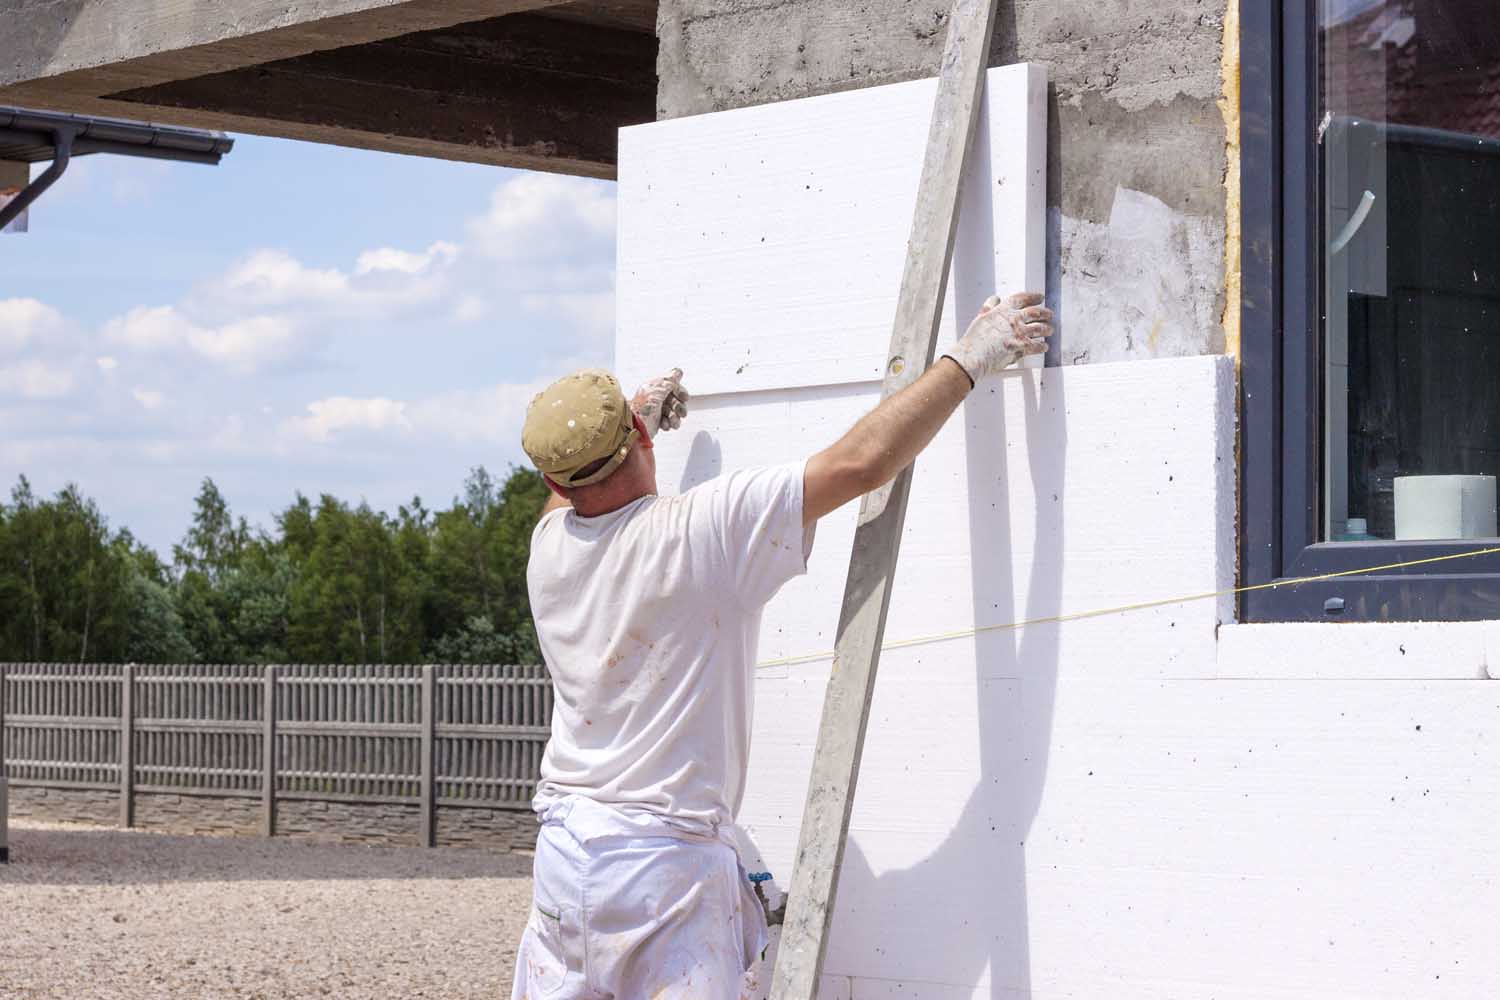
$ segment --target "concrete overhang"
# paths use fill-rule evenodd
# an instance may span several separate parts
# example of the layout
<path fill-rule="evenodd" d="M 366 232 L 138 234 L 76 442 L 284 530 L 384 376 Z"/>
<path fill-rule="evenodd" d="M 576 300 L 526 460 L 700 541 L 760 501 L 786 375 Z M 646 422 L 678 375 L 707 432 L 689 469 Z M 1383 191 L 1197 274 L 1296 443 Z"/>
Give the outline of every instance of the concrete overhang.
<path fill-rule="evenodd" d="M 617 128 L 651 120 L 655 114 L 656 0 L 295 0 L 164 0 L 147 4 L 134 0 L 0 0 L 0 103 L 97 116 L 107 116 L 597 177 L 615 175 Z"/>

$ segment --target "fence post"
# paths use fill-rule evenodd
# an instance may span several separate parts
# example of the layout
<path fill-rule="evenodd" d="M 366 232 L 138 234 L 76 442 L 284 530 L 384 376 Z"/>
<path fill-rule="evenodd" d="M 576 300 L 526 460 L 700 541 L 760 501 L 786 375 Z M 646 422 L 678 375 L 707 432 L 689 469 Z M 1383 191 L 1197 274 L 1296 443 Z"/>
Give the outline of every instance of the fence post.
<path fill-rule="evenodd" d="M 276 772 L 276 700 L 277 666 L 269 664 L 264 667 L 262 682 L 263 687 L 262 706 L 263 719 L 262 736 L 262 836 L 269 837 L 275 836 L 276 812 L 275 794 Z"/>
<path fill-rule="evenodd" d="M 132 828 L 134 819 L 134 790 L 133 741 L 135 714 L 133 704 L 135 664 L 125 664 L 121 671 L 121 710 L 119 754 L 120 804 L 120 827 Z"/>
<path fill-rule="evenodd" d="M 6 678 L 6 666 L 0 663 L 0 864 L 7 863 L 9 859 L 8 850 L 8 785 L 5 766 L 5 717 L 7 697 Z"/>
<path fill-rule="evenodd" d="M 422 689 L 421 699 L 422 729 L 420 753 L 421 763 L 421 807 L 420 842 L 423 847 L 435 847 L 435 797 L 434 764 L 436 716 L 435 707 L 435 665 L 427 664 L 422 667 Z"/>

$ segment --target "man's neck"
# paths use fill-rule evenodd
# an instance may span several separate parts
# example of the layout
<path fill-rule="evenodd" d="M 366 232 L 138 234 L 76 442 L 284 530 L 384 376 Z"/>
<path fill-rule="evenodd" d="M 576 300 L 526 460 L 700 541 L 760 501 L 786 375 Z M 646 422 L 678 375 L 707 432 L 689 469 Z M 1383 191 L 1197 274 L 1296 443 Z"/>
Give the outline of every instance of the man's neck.
<path fill-rule="evenodd" d="M 574 512 L 582 517 L 598 517 L 617 511 L 635 502 L 643 497 L 651 495 L 654 491 L 643 488 L 615 496 L 601 498 L 592 504 L 574 504 Z"/>

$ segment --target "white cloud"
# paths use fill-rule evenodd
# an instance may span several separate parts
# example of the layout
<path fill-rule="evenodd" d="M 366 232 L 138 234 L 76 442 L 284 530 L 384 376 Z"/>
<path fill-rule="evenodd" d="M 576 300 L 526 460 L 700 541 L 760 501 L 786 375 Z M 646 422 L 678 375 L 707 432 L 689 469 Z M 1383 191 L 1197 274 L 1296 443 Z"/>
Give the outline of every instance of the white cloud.
<path fill-rule="evenodd" d="M 282 250 L 264 249 L 254 251 L 223 274 L 198 286 L 181 305 L 184 311 L 193 316 L 219 319 L 236 318 L 247 311 L 261 313 L 272 310 L 295 313 L 300 320 L 316 317 L 357 317 L 374 320 L 386 317 L 390 310 L 428 302 L 447 291 L 449 270 L 462 252 L 456 244 L 438 240 L 419 253 L 385 246 L 358 254 L 352 274 L 336 268 L 313 268 Z"/>
<path fill-rule="evenodd" d="M 289 354 L 294 342 L 296 330 L 291 320 L 276 316 L 256 316 L 217 326 L 203 326 L 190 319 L 173 306 L 136 308 L 107 322 L 103 331 L 106 339 L 140 351 L 167 351 L 187 349 L 208 360 L 249 373 L 268 362 L 280 359 Z"/>
<path fill-rule="evenodd" d="M 387 247 L 366 251 L 360 254 L 356 262 L 356 275 L 362 275 L 384 271 L 411 275 L 422 274 L 435 266 L 440 267 L 450 264 L 459 254 L 459 247 L 447 241 L 436 241 L 420 254 Z"/>
<path fill-rule="evenodd" d="M 470 238 L 481 252 L 496 259 L 533 261 L 545 257 L 576 257 L 589 249 L 608 248 L 614 239 L 616 207 L 612 186 L 602 182 L 537 173 L 523 175 L 501 185 L 493 192 L 487 212 L 467 225 Z"/>
<path fill-rule="evenodd" d="M 0 366 L 0 391 L 13 393 L 28 399 L 51 399 L 66 395 L 73 387 L 74 377 L 71 372 L 63 368 L 53 366 L 41 361 L 29 360 L 6 366 Z"/>
<path fill-rule="evenodd" d="M 123 316 L 106 321 L 102 332 L 107 340 L 138 350 L 152 350 L 177 346 L 188 339 L 195 327 L 172 306 L 140 307 L 132 309 Z"/>
<path fill-rule="evenodd" d="M 349 293 L 348 277 L 336 269 L 321 270 L 308 267 L 283 250 L 263 249 L 253 252 L 237 263 L 216 283 L 217 287 L 236 300 L 260 306 L 276 306 L 294 303 L 339 300 Z"/>
<path fill-rule="evenodd" d="M 307 415 L 289 419 L 283 423 L 283 429 L 290 436 L 313 442 L 327 442 L 336 436 L 351 432 L 376 432 L 406 429 L 410 427 L 405 403 L 384 397 L 362 398 L 336 396 L 315 401 L 307 405 Z"/>
<path fill-rule="evenodd" d="M 18 350 L 34 338 L 61 332 L 65 325 L 62 315 L 55 309 L 34 298 L 9 298 L 0 300 L 0 349 Z"/>
<path fill-rule="evenodd" d="M 527 336 L 532 327 L 550 332 L 543 342 L 549 351 L 596 350 L 613 335 L 613 239 L 616 205 L 610 184 L 534 173 L 509 180 L 494 189 L 486 211 L 468 222 L 465 243 L 435 240 L 419 251 L 384 245 L 359 253 L 350 269 L 313 267 L 283 249 L 265 248 L 254 250 L 173 304 L 136 307 L 107 321 L 103 327 L 104 341 L 136 351 L 200 359 L 249 374 L 274 363 L 328 351 L 334 338 L 375 333 L 410 322 L 422 331 L 472 324 L 492 316 L 503 303 L 511 306 L 501 323 L 508 336 Z"/>
<path fill-rule="evenodd" d="M 380 397 L 331 396 L 306 405 L 307 414 L 282 421 L 282 437 L 292 441 L 326 443 L 348 434 L 361 433 L 399 432 L 407 438 L 451 444 L 517 446 L 525 411 L 534 395 L 553 379 L 554 375 L 523 383 L 503 383 L 477 390 L 455 390 L 409 401 Z"/>
<path fill-rule="evenodd" d="M 211 474 L 234 499 L 236 511 L 262 522 L 297 490 L 368 499 L 385 509 L 412 496 L 443 497 L 472 465 L 522 461 L 518 430 L 534 392 L 569 366 L 607 362 L 613 313 L 615 197 L 609 183 L 507 173 L 478 182 L 457 222 L 418 233 L 393 227 L 352 246 L 306 227 L 280 226 L 269 245 L 208 239 L 181 245 L 155 272 L 137 260 L 88 307 L 82 296 L 36 296 L 61 309 L 7 295 L 37 294 L 0 281 L 0 467 L 27 472 L 43 490 L 75 478 L 121 523 L 163 547 L 179 536 L 200 478 Z M 117 197 L 150 196 L 163 211 L 180 213 L 153 176 L 116 185 L 119 171 L 96 170 L 86 203 L 104 212 Z M 79 274 L 116 273 L 125 244 L 103 239 L 79 244 Z M 91 316 L 101 301 L 116 306 L 96 321 Z M 358 210 L 329 200 L 329 213 Z M 133 285 L 135 299 L 113 298 Z"/>
<path fill-rule="evenodd" d="M 194 350 L 206 358 L 246 372 L 254 371 L 265 363 L 282 358 L 289 354 L 295 338 L 295 328 L 289 319 L 273 316 L 258 316 L 214 328 L 200 329 L 191 336 L 190 343 Z"/>
<path fill-rule="evenodd" d="M 136 386 L 132 391 L 132 395 L 146 410 L 156 410 L 161 406 L 164 400 L 163 394 L 159 391 Z"/>

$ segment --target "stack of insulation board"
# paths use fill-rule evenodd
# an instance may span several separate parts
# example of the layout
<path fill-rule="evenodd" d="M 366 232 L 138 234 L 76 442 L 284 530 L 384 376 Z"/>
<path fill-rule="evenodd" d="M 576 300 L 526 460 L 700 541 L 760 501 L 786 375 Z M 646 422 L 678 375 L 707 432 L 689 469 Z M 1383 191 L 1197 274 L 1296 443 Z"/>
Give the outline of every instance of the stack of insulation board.
<path fill-rule="evenodd" d="M 880 669 L 826 966 L 823 998 L 1213 998 L 1227 1000 L 1500 995 L 1488 921 L 1463 917 L 1500 908 L 1500 841 L 1482 818 L 1497 819 L 1500 779 L 1471 757 L 1500 712 L 1500 684 L 1485 698 L 1470 685 L 1413 683 L 1404 695 L 1449 725 L 1418 733 L 1387 681 L 1294 679 L 1298 661 L 1226 659 L 1217 628 L 1232 618 L 1232 600 L 1222 597 L 1103 617 L 965 635 L 886 652 Z M 737 467 L 797 460 L 830 443 L 877 400 L 928 125 L 934 82 L 920 81 L 629 128 L 621 134 L 617 365 L 626 383 L 681 365 L 696 399 L 686 429 L 658 441 L 660 488 L 669 495 Z M 1017 371 L 983 383 L 918 462 L 886 636 L 895 641 L 1234 586 L 1234 374 L 1227 357 Z M 787 585 L 764 614 L 761 660 L 813 655 L 814 660 L 757 668 L 754 742 L 742 822 L 782 887 L 789 881 L 854 526 L 854 504 L 823 521 L 807 575 Z M 1036 66 L 992 69 L 975 155 L 969 165 L 942 345 L 990 292 L 1041 286 L 1045 277 L 1045 78 Z M 1416 784 L 1445 794 L 1404 815 L 1396 805 Z M 1406 878 L 1428 879 L 1436 889 L 1414 902 Z M 1066 324 L 1089 322 L 1054 298 Z"/>

